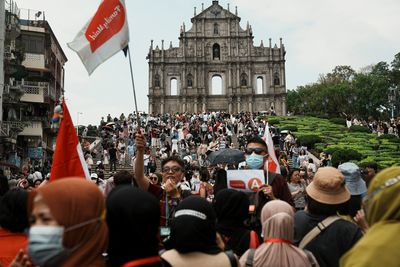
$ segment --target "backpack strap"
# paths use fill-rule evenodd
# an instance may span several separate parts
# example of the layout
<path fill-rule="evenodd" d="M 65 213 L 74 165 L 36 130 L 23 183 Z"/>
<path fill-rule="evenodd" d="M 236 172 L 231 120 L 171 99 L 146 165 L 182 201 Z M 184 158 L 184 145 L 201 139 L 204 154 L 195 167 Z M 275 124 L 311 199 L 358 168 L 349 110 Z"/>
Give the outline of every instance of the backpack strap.
<path fill-rule="evenodd" d="M 254 256 L 255 254 L 255 249 L 250 249 L 250 250 L 247 257 L 245 265 L 247 267 L 253 267 Z"/>
<path fill-rule="evenodd" d="M 303 250 L 306 255 L 308 260 L 311 265 L 311 267 L 315 267 L 319 266 L 316 261 L 313 255 L 309 250 L 303 249 Z"/>
<path fill-rule="evenodd" d="M 301 241 L 299 245 L 300 250 L 301 249 L 304 249 L 308 244 L 309 243 L 324 230 L 330 225 L 334 222 L 340 219 L 340 217 L 336 215 L 332 216 L 330 216 L 325 219 L 317 224 L 312 230 L 307 233 Z"/>
<path fill-rule="evenodd" d="M 232 250 L 228 250 L 224 252 L 228 257 L 230 262 L 231 267 L 236 267 L 238 266 L 237 261 L 237 259 L 233 251 Z"/>

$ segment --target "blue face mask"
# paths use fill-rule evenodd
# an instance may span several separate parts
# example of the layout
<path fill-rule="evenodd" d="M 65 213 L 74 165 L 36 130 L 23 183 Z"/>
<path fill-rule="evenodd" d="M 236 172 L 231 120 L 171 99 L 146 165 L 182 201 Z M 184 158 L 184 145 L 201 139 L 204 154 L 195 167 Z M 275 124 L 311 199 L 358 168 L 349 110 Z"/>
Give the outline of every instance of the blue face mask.
<path fill-rule="evenodd" d="M 246 157 L 246 162 L 250 169 L 259 169 L 263 166 L 264 162 L 264 156 L 255 154 L 254 153 Z"/>
<path fill-rule="evenodd" d="M 41 266 L 47 266 L 49 261 L 55 258 L 58 258 L 58 256 L 64 254 L 65 248 L 63 247 L 63 243 L 64 227 L 60 226 L 32 226 L 29 231 L 29 235 L 28 252 L 34 264 Z"/>

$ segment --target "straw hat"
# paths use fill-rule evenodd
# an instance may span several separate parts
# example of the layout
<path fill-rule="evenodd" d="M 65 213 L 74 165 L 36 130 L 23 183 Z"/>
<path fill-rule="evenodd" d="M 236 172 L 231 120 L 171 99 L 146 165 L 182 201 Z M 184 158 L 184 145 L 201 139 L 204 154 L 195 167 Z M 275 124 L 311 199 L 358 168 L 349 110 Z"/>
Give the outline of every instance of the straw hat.
<path fill-rule="evenodd" d="M 306 191 L 309 196 L 315 200 L 321 203 L 334 205 L 344 203 L 350 199 L 350 193 L 345 186 L 345 182 L 343 174 L 337 169 L 332 167 L 322 167 L 324 168 L 319 168 L 314 177 L 313 181 L 307 186 Z"/>

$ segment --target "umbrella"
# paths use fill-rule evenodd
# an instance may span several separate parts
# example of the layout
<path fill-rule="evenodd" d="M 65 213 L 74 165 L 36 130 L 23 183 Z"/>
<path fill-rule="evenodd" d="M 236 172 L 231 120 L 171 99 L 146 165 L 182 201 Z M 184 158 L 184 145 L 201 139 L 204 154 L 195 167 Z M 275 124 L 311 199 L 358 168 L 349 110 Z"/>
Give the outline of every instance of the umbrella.
<path fill-rule="evenodd" d="M 213 164 L 223 163 L 232 164 L 237 164 L 245 160 L 244 152 L 241 151 L 236 149 L 232 149 L 228 148 L 229 149 L 221 149 L 217 151 L 215 151 L 209 154 L 207 158 L 210 163 Z"/>
<path fill-rule="evenodd" d="M 114 130 L 113 127 L 106 125 L 101 127 L 104 129 L 109 130 Z"/>

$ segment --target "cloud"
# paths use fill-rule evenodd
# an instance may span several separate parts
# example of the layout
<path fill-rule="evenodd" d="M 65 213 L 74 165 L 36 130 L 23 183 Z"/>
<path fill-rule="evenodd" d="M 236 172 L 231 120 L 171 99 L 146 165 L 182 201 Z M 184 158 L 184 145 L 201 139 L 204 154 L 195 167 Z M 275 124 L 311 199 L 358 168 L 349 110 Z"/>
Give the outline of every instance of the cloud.
<path fill-rule="evenodd" d="M 400 42 L 400 36 L 396 33 L 400 27 L 400 21 L 397 16 L 400 12 L 400 2 L 394 0 L 372 1 L 352 0 L 354 1 L 314 0 L 304 1 L 288 0 L 276 1 L 254 0 L 250 1 L 236 0 L 235 4 L 239 6 L 239 16 L 251 15 L 254 33 L 256 37 L 261 32 L 268 32 L 275 40 L 279 37 L 283 37 L 284 43 L 287 51 L 286 60 L 288 87 L 294 88 L 299 85 L 316 81 L 319 73 L 326 73 L 338 65 L 350 65 L 356 69 L 381 61 L 391 61 L 394 55 L 399 52 Z M 301 79 L 301 75 L 307 79 Z"/>

